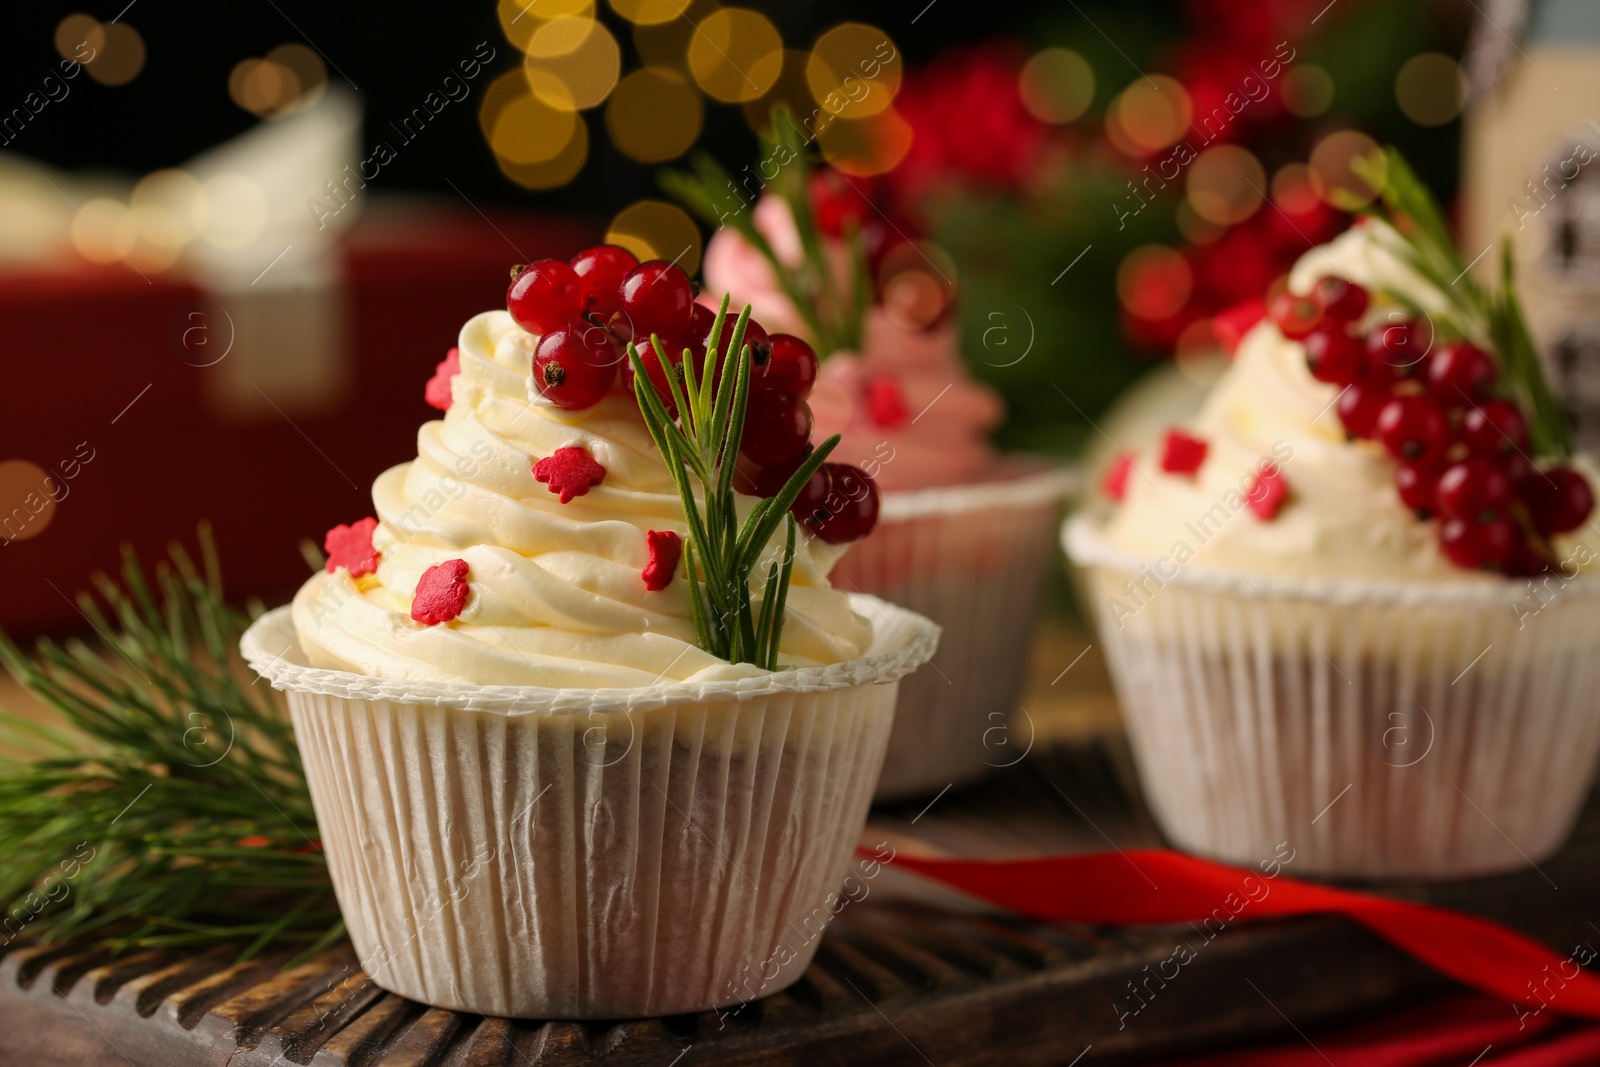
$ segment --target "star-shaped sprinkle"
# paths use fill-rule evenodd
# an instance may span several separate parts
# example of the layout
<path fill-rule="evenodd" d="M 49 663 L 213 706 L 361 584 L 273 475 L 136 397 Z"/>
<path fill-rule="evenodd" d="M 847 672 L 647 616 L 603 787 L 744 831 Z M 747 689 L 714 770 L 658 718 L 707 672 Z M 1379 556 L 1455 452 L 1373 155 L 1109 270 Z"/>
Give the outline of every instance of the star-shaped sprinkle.
<path fill-rule="evenodd" d="M 682 556 L 683 546 L 681 537 L 676 532 L 668 531 L 664 532 L 651 530 L 646 533 L 649 561 L 641 573 L 648 591 L 660 591 L 665 589 L 673 579 Z"/>
<path fill-rule="evenodd" d="M 899 383 L 891 377 L 876 377 L 866 383 L 866 400 L 868 412 L 873 422 L 884 430 L 897 428 L 905 423 L 909 415 Z"/>
<path fill-rule="evenodd" d="M 1113 501 L 1120 503 L 1125 497 L 1128 478 L 1134 469 L 1133 458 L 1129 455 L 1120 453 L 1107 469 L 1101 483 L 1102 492 Z"/>
<path fill-rule="evenodd" d="M 327 554 L 326 571 L 331 574 L 339 567 L 344 567 L 352 577 L 359 577 L 376 572 L 381 553 L 373 547 L 373 537 L 378 521 L 372 517 L 366 517 L 353 524 L 338 524 L 325 534 L 324 549 Z"/>
<path fill-rule="evenodd" d="M 1160 464 L 1162 469 L 1169 473 L 1191 475 L 1198 471 L 1205 459 L 1208 451 L 1208 444 L 1203 440 L 1192 436 L 1174 427 L 1168 431 L 1164 439 Z"/>
<path fill-rule="evenodd" d="M 1289 494 L 1289 487 L 1275 464 L 1269 464 L 1261 469 L 1246 494 L 1247 503 L 1251 511 L 1262 521 L 1273 521 Z"/>
<path fill-rule="evenodd" d="M 428 568 L 421 577 L 416 588 L 411 608 L 411 619 L 429 626 L 450 621 L 459 616 L 465 605 L 469 590 L 467 579 L 469 567 L 465 560 L 452 559 Z"/>
<path fill-rule="evenodd" d="M 425 399 L 428 404 L 439 410 L 448 410 L 453 400 L 452 381 L 461 370 L 459 349 L 452 346 L 444 360 L 437 365 L 435 373 L 425 386 Z"/>
<path fill-rule="evenodd" d="M 583 448 L 569 446 L 557 449 L 554 454 L 533 464 L 532 471 L 537 481 L 548 484 L 550 492 L 559 494 L 559 503 L 566 504 L 575 497 L 585 495 L 590 488 L 601 483 L 607 471 Z"/>

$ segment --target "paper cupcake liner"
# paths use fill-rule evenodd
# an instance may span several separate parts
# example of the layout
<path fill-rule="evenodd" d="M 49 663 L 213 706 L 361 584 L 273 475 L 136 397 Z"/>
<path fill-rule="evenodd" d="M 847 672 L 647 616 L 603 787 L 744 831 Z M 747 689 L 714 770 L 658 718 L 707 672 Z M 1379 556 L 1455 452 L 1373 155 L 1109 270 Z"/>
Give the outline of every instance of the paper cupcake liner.
<path fill-rule="evenodd" d="M 1013 762 L 1022 748 L 1005 727 L 1023 682 L 1027 655 L 1045 580 L 1052 562 L 1062 500 L 1074 484 L 1070 470 L 1029 468 L 1022 476 L 969 486 L 886 493 L 878 529 L 849 549 L 830 574 L 830 582 L 845 591 L 869 593 L 934 619 L 943 629 L 938 652 L 928 665 L 902 683 L 896 720 L 875 799 L 886 800 L 934 792 Z"/>
<path fill-rule="evenodd" d="M 1568 835 L 1590 785 L 1600 744 L 1600 584 L 1595 581 L 1380 583 L 1245 577 L 1191 567 L 1170 576 L 1111 548 L 1088 517 L 1077 517 L 1065 529 L 1066 550 L 1082 567 L 1146 796 L 1164 833 L 1181 848 L 1236 863 L 1255 864 L 1284 841 L 1295 849 L 1295 869 L 1332 877 L 1463 876 L 1522 868 L 1554 854 Z"/>
<path fill-rule="evenodd" d="M 898 680 L 933 652 L 938 628 L 910 613 L 861 597 L 852 606 L 876 620 L 877 639 L 864 659 L 727 683 L 676 683 L 643 689 L 586 691 L 410 684 L 309 667 L 297 644 L 288 608 L 268 613 L 246 632 L 245 659 L 287 696 L 334 886 L 358 957 L 378 986 L 434 1006 L 499 1016 L 576 1019 L 670 1015 L 739 1003 L 776 991 L 799 979 L 815 950 L 864 821 L 891 724 Z"/>

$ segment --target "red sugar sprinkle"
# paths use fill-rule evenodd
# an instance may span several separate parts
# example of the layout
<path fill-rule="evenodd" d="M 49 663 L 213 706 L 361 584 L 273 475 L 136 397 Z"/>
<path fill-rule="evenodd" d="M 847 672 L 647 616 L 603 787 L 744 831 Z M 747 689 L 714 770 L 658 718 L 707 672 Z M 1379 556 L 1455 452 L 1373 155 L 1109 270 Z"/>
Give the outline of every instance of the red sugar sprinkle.
<path fill-rule="evenodd" d="M 1234 355 L 1244 336 L 1266 316 L 1267 309 L 1265 300 L 1257 298 L 1233 306 L 1222 311 L 1213 317 L 1211 327 L 1213 335 L 1230 357 Z"/>
<path fill-rule="evenodd" d="M 682 555 L 683 547 L 680 535 L 671 531 L 664 532 L 651 530 L 646 533 L 649 561 L 641 573 L 648 591 L 662 591 L 671 583 Z"/>
<path fill-rule="evenodd" d="M 570 446 L 557 449 L 554 454 L 533 464 L 532 471 L 537 481 L 548 484 L 550 492 L 559 494 L 559 502 L 565 504 L 575 497 L 585 495 L 590 488 L 601 483 L 607 471 L 583 448 Z"/>
<path fill-rule="evenodd" d="M 327 531 L 324 542 L 324 549 L 327 554 L 326 571 L 331 574 L 339 567 L 344 567 L 353 578 L 375 573 L 381 553 L 373 547 L 372 540 L 377 523 L 374 517 L 366 517 L 353 524 L 340 524 Z"/>
<path fill-rule="evenodd" d="M 430 626 L 456 619 L 464 608 L 469 589 L 466 579 L 470 568 L 464 559 L 452 559 L 428 568 L 421 577 L 416 588 L 411 610 L 413 620 Z"/>
<path fill-rule="evenodd" d="M 909 415 L 899 384 L 895 379 L 888 377 L 877 377 L 866 383 L 866 400 L 869 415 L 877 426 L 887 429 L 894 429 L 904 424 Z"/>
<path fill-rule="evenodd" d="M 437 365 L 435 373 L 425 386 L 425 399 L 428 404 L 439 410 L 448 410 L 452 402 L 452 380 L 460 371 L 459 349 L 452 346 L 444 360 Z"/>
<path fill-rule="evenodd" d="M 1101 483 L 1102 492 L 1111 499 L 1119 503 L 1124 499 L 1128 479 L 1135 467 L 1131 455 L 1119 453 L 1118 457 L 1111 463 L 1104 476 Z"/>
<path fill-rule="evenodd" d="M 1208 451 L 1208 444 L 1203 440 L 1187 434 L 1181 430 L 1175 428 L 1168 431 L 1164 440 L 1161 461 L 1161 468 L 1168 473 L 1183 474 L 1194 474 L 1202 466 Z"/>
<path fill-rule="evenodd" d="M 1273 521 L 1289 493 L 1289 488 L 1276 465 L 1270 464 L 1261 469 L 1246 494 L 1247 503 L 1251 511 L 1263 521 Z"/>

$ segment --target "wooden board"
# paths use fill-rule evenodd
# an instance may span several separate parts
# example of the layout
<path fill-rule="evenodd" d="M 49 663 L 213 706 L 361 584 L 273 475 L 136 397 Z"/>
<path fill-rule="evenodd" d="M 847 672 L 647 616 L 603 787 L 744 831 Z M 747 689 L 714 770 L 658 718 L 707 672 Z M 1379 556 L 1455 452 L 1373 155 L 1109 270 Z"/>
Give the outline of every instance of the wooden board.
<path fill-rule="evenodd" d="M 904 877 L 879 877 L 866 897 L 842 910 L 801 983 L 730 1014 L 707 1013 L 620 1023 L 511 1021 L 427 1008 L 373 987 L 347 944 L 286 972 L 280 956 L 233 967 L 234 951 L 144 953 L 115 959 L 91 947 L 9 947 L 0 958 L 0 1062 L 51 1067 L 127 1063 L 143 1067 L 314 1065 L 318 1067 L 637 1064 L 659 1067 L 761 1063 L 780 1065 L 875 1064 L 1022 1065 L 1123 1063 L 1265 1037 L 1281 1037 L 1447 987 L 1442 980 L 1357 927 L 1336 919 L 1273 921 L 1229 928 L 1164 988 L 1154 988 L 1137 1015 L 1119 1015 L 1133 1004 L 1128 986 L 1170 953 L 1188 928 L 1105 929 L 1036 923 L 990 913 Z M 876 811 L 864 840 L 913 836 L 944 848 L 968 844 L 987 853 L 1157 844 L 1149 819 L 1129 792 L 1126 753 L 1116 741 L 1043 748 L 982 786 Z M 1578 941 L 1600 942 L 1589 921 L 1600 892 L 1600 804 L 1591 803 L 1575 838 L 1558 858 L 1522 873 L 1450 884 L 1384 886 L 1388 892 L 1474 911 L 1524 930 L 1566 952 Z"/>

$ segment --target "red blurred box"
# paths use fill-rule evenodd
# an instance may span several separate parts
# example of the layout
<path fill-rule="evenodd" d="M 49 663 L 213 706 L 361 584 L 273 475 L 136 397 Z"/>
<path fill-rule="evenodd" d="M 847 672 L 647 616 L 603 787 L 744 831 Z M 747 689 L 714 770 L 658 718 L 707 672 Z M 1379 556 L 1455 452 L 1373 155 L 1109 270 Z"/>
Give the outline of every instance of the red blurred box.
<path fill-rule="evenodd" d="M 68 265 L 0 275 L 0 364 L 5 369 L 0 412 L 0 625 L 14 636 L 86 625 L 71 599 L 97 570 L 114 571 L 124 543 L 153 564 L 174 540 L 193 546 L 200 521 L 212 522 L 231 598 L 259 595 L 273 603 L 287 598 L 308 572 L 298 544 L 340 522 L 371 514 L 370 484 L 379 471 L 415 456 L 416 429 L 438 413 L 424 404 L 422 388 L 470 315 L 502 305 L 511 264 L 547 256 L 566 257 L 597 239 L 598 225 L 577 218 L 479 213 L 471 207 L 413 205 L 372 209 L 342 239 L 344 353 L 325 398 L 276 397 L 269 365 L 247 382 L 236 364 L 196 365 L 208 296 L 175 275 L 142 276 L 123 266 Z M 218 401 L 243 389 L 248 405 Z M 39 472 L 51 479 L 38 494 Z"/>

